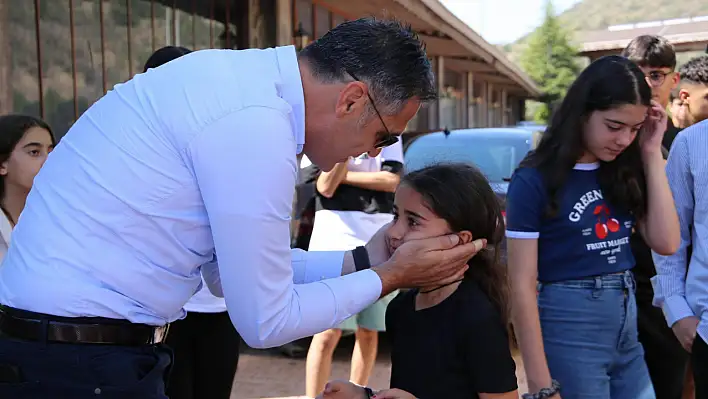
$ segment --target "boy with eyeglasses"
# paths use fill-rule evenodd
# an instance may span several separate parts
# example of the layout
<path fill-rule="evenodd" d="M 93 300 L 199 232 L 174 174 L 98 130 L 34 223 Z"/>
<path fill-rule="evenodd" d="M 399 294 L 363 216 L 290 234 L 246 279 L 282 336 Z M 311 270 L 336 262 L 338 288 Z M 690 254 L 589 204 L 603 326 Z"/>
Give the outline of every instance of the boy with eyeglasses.
<path fill-rule="evenodd" d="M 633 270 L 636 281 L 636 297 L 638 312 L 637 322 L 639 333 L 639 339 L 645 349 L 645 358 L 656 394 L 657 399 L 681 399 L 684 386 L 684 380 L 689 357 L 666 323 L 661 310 L 652 306 L 653 290 L 650 280 L 656 273 L 650 249 L 639 234 L 632 234 L 631 245 L 636 264 Z M 679 82 L 679 75 L 676 71 L 676 56 L 673 46 L 662 36 L 644 35 L 634 38 L 621 54 L 636 63 L 645 74 L 645 78 L 652 90 L 653 99 L 666 108 L 669 104 L 672 90 L 676 88 Z M 679 130 L 669 118 L 663 144 L 667 153 Z"/>

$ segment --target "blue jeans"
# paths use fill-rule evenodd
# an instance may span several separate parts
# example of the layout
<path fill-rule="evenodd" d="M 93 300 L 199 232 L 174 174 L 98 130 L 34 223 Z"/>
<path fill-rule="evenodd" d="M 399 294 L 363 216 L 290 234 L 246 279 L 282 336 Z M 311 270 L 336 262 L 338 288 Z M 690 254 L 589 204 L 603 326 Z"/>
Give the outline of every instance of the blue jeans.
<path fill-rule="evenodd" d="M 656 399 L 655 394 L 644 359 L 644 351 L 638 340 L 636 299 L 634 294 L 635 284 L 630 271 L 623 273 L 550 283 L 539 283 L 538 305 L 545 352 L 552 377 L 560 382 L 562 399 Z"/>

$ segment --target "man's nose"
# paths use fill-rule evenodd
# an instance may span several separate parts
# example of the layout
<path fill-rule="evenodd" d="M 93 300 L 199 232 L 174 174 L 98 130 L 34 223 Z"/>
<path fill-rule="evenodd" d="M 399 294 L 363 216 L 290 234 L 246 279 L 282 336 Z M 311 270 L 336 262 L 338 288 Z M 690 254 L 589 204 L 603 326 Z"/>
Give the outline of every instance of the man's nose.
<path fill-rule="evenodd" d="M 381 153 L 382 149 L 380 148 L 376 148 L 376 149 L 369 151 L 368 154 L 371 157 L 375 157 L 379 155 Z"/>

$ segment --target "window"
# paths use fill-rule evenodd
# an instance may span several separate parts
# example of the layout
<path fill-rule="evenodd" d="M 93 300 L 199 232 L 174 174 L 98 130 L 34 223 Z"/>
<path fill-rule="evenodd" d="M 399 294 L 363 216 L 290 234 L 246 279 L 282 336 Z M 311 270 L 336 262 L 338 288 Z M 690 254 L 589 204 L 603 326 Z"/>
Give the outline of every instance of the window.
<path fill-rule="evenodd" d="M 314 40 L 321 37 L 330 30 L 330 12 L 326 9 L 319 5 L 315 5 L 316 19 L 316 28 L 313 36 Z"/>
<path fill-rule="evenodd" d="M 297 0 L 296 7 L 296 18 L 297 20 L 294 29 L 298 29 L 301 25 L 304 30 L 309 34 L 311 39 L 313 37 L 314 29 L 312 17 L 312 9 L 313 5 L 310 0 Z"/>
<path fill-rule="evenodd" d="M 410 144 L 405 155 L 407 171 L 417 170 L 427 166 L 442 162 L 465 162 L 475 164 L 491 182 L 502 182 L 509 178 L 531 147 L 531 138 L 524 136 L 511 136 L 507 134 L 491 132 L 484 134 L 468 134 L 461 131 L 457 133 L 453 132 L 448 136 L 441 133 L 432 134 L 420 137 Z"/>

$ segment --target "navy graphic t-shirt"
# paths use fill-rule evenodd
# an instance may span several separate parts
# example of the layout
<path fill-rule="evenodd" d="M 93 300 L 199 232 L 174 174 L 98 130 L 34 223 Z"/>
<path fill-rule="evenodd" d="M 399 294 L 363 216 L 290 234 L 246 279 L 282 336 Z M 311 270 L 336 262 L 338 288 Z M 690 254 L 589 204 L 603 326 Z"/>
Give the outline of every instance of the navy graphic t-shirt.
<path fill-rule="evenodd" d="M 544 216 L 549 201 L 543 178 L 535 168 L 523 168 L 516 171 L 509 186 L 506 205 L 507 237 L 517 239 L 538 239 L 538 280 L 544 282 L 559 281 L 621 272 L 633 268 L 634 260 L 629 242 L 634 222 L 633 218 L 628 212 L 621 212 L 605 201 L 597 179 L 598 164 L 577 164 L 570 174 L 565 185 L 558 193 L 559 210 L 554 218 Z"/>

